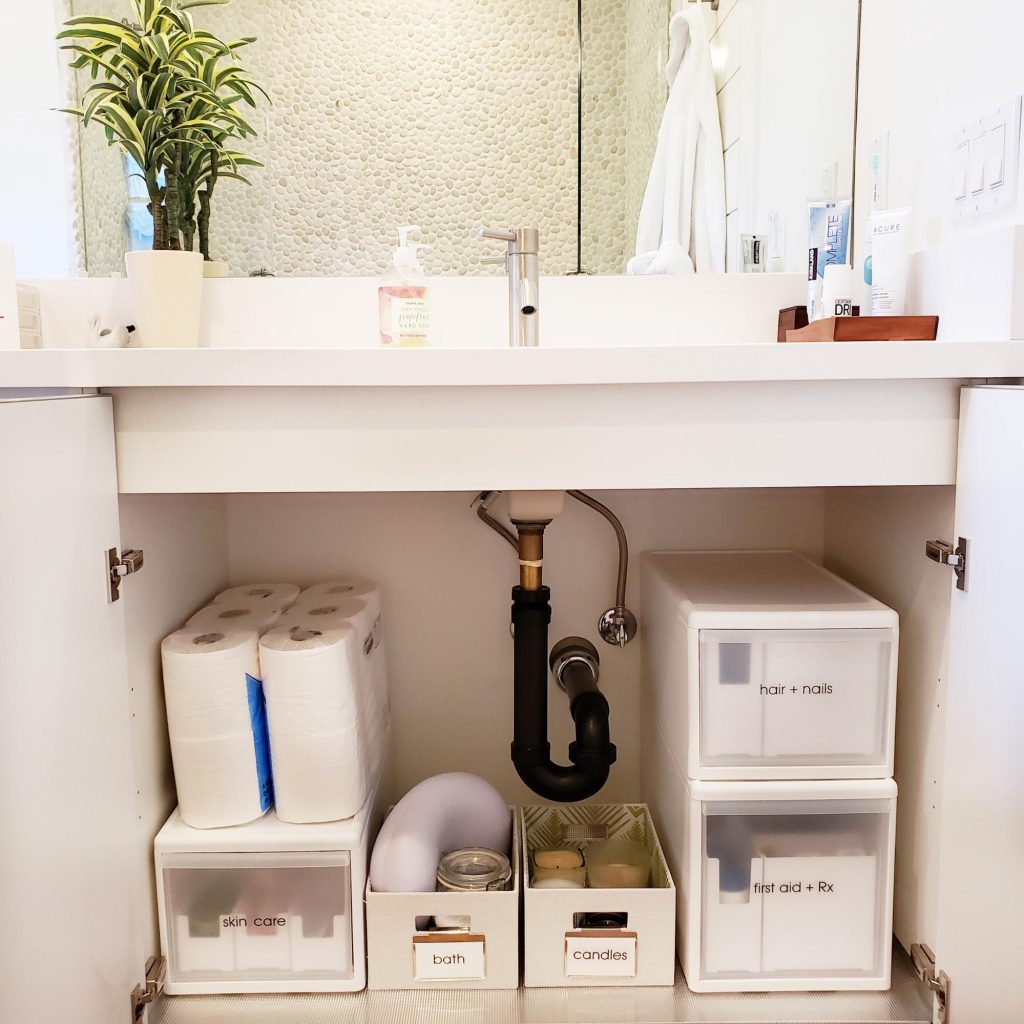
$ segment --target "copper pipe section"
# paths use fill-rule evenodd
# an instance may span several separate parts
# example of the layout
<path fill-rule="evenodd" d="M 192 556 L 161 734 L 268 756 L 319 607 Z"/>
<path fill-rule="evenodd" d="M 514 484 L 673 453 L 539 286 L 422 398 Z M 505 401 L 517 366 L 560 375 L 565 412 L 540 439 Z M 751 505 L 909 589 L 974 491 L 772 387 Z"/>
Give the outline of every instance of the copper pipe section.
<path fill-rule="evenodd" d="M 520 587 L 526 591 L 539 591 L 542 585 L 543 542 L 544 524 L 517 524 L 518 538 L 518 549 L 520 565 Z"/>

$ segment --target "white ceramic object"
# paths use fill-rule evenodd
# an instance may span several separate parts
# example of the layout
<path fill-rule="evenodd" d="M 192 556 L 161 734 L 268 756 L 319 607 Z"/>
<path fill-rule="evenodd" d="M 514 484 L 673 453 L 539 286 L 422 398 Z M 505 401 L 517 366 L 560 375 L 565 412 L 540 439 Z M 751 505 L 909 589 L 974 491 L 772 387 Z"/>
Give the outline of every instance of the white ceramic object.
<path fill-rule="evenodd" d="M 431 892 L 435 890 L 437 867 L 442 854 L 472 845 L 508 853 L 512 830 L 509 810 L 500 793 L 486 780 L 468 773 L 457 772 L 433 776 L 416 785 L 400 800 L 382 826 L 373 850 L 370 869 L 371 884 L 376 892 Z"/>
<path fill-rule="evenodd" d="M 141 347 L 198 347 L 203 275 L 203 259 L 201 254 L 177 251 L 134 251 L 126 254 L 126 263 L 132 296 L 134 322 L 138 329 Z"/>
<path fill-rule="evenodd" d="M 87 346 L 91 348 L 123 348 L 129 345 L 131 333 L 126 325 L 113 328 L 103 328 L 99 314 L 93 314 L 89 319 L 89 331 L 87 337 Z"/>

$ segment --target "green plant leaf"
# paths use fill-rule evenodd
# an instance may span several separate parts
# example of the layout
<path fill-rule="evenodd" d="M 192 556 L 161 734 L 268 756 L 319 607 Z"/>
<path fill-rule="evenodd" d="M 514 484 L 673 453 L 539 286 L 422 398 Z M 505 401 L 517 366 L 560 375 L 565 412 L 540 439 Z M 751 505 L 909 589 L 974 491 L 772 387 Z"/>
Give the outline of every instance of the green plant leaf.
<path fill-rule="evenodd" d="M 109 44 L 116 47 L 121 44 L 125 37 L 131 34 L 127 28 L 119 23 L 107 19 L 93 18 L 75 18 L 65 23 L 66 27 L 56 35 L 56 39 L 78 39 Z"/>
<path fill-rule="evenodd" d="M 81 53 L 82 59 L 96 67 L 104 69 L 109 76 L 116 79 L 126 86 L 131 84 L 132 78 L 130 74 L 119 68 L 103 57 L 84 47 L 77 45 L 69 45 L 61 48 Z"/>

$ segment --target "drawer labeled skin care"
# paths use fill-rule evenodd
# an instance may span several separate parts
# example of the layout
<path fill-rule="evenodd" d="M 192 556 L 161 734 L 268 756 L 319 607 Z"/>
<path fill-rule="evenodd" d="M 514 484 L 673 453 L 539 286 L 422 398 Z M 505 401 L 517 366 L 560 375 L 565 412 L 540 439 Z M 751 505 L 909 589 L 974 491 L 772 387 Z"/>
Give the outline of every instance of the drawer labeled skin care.
<path fill-rule="evenodd" d="M 367 849 L 376 816 L 370 802 L 355 817 L 336 822 L 296 825 L 280 821 L 273 811 L 253 823 L 220 829 L 191 829 L 174 813 L 155 839 L 158 908 L 162 950 L 167 960 L 165 988 L 169 995 L 277 992 L 345 992 L 365 987 L 365 953 L 362 893 L 366 872 Z"/>
<path fill-rule="evenodd" d="M 345 852 L 305 853 L 174 854 L 164 857 L 162 879 L 168 929 L 168 970 L 176 980 L 215 982 L 223 977 L 283 980 L 296 975 L 323 981 L 351 979 L 353 971 L 350 855 Z"/>
<path fill-rule="evenodd" d="M 699 780 L 885 778 L 892 775 L 898 643 L 897 613 L 794 552 L 653 553 L 644 559 L 644 690 L 674 755 L 690 778 Z"/>
<path fill-rule="evenodd" d="M 882 989 L 888 987 L 891 946 L 892 860 L 894 840 L 895 785 L 890 779 L 860 783 L 693 783 L 688 801 L 686 839 L 689 858 L 683 943 L 683 964 L 688 984 L 696 991 L 736 991 L 826 989 Z M 757 793 L 769 786 L 774 793 Z"/>

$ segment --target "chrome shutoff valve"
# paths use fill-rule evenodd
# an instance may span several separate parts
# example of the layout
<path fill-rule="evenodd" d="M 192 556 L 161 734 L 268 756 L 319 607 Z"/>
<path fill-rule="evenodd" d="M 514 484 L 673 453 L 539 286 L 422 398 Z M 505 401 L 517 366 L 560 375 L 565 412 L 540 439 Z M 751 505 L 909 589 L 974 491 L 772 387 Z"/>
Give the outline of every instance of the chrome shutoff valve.
<path fill-rule="evenodd" d="M 607 610 L 600 618 L 598 624 L 598 632 L 602 639 L 607 643 L 623 648 L 635 637 L 637 630 L 637 620 L 631 611 L 624 607 L 615 607 Z"/>

